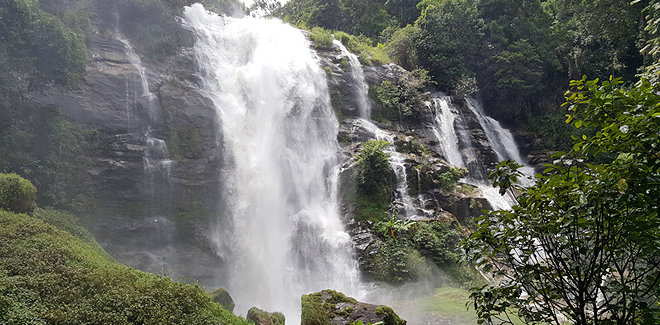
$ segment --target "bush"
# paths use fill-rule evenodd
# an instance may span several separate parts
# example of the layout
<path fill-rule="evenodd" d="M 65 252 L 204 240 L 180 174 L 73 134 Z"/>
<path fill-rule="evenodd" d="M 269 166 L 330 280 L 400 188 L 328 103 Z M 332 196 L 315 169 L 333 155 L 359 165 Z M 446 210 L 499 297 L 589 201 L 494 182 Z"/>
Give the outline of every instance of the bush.
<path fill-rule="evenodd" d="M 426 98 L 422 95 L 424 88 L 431 84 L 431 81 L 427 71 L 423 70 L 417 69 L 400 77 L 396 82 L 384 81 L 378 86 L 374 86 L 370 92 L 375 101 L 383 108 L 382 116 L 389 118 L 412 122 L 418 122 L 422 120 L 428 109 L 424 101 Z"/>
<path fill-rule="evenodd" d="M 0 209 L 11 211 L 17 213 L 29 213 L 33 211 L 36 205 L 37 190 L 29 180 L 27 180 L 16 174 L 12 173 L 13 174 L 0 174 Z"/>
<path fill-rule="evenodd" d="M 217 304 L 198 286 L 187 285 L 168 278 L 135 270 L 112 261 L 105 255 L 100 254 L 95 248 L 66 232 L 26 215 L 0 211 L 0 323 L 7 324 L 197 324 L 205 325 L 222 324 L 247 325 L 251 323 L 234 315 Z"/>
<path fill-rule="evenodd" d="M 396 177 L 389 163 L 389 155 L 381 150 L 390 145 L 387 141 L 381 140 L 377 141 L 367 141 L 357 154 L 358 158 L 357 191 L 358 196 L 364 200 L 371 202 L 379 206 L 389 204 L 391 197 L 391 189 L 396 183 Z"/>
<path fill-rule="evenodd" d="M 282 313 L 276 312 L 271 313 L 267 312 L 253 306 L 248 312 L 246 318 L 251 321 L 258 325 L 285 325 L 285 317 Z"/>
<path fill-rule="evenodd" d="M 452 167 L 448 171 L 439 175 L 439 180 L 442 188 L 448 191 L 452 191 L 456 188 L 458 180 L 468 175 L 468 170 L 464 168 L 457 169 Z"/>
<path fill-rule="evenodd" d="M 334 39 L 330 31 L 319 27 L 313 27 L 308 37 L 314 42 L 315 48 L 320 49 L 328 49 L 332 48 Z"/>

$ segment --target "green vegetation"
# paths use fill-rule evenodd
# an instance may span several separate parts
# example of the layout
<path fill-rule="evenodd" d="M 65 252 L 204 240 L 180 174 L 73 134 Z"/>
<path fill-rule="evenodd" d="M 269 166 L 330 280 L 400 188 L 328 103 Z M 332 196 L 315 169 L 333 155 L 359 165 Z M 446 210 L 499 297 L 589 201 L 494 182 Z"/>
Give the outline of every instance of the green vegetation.
<path fill-rule="evenodd" d="M 76 188 L 77 183 L 84 174 L 85 161 L 80 158 L 86 151 L 88 133 L 79 126 L 66 120 L 62 114 L 54 110 L 45 108 L 35 107 L 27 103 L 23 104 L 19 102 L 14 105 L 5 106 L 0 101 L 0 111 L 5 117 L 0 123 L 0 172 L 14 172 L 30 180 L 40 189 L 37 201 L 41 205 L 73 209 L 77 202 L 81 200 L 80 190 Z"/>
<path fill-rule="evenodd" d="M 83 31 L 66 26 L 62 19 L 54 15 L 41 10 L 39 0 L 5 0 L 0 5 L 0 30 L 3 35 L 0 39 L 0 88 L 2 92 L 1 96 L 23 96 L 26 91 L 52 84 L 63 86 L 72 87 L 80 81 L 85 71 L 86 59 L 86 49 Z"/>
<path fill-rule="evenodd" d="M 457 96 L 470 95 L 478 91 L 488 113 L 499 120 L 518 126 L 529 119 L 532 124 L 539 123 L 538 118 L 546 116 L 553 121 L 567 82 L 586 74 L 593 77 L 605 78 L 612 74 L 623 76 L 623 80 L 628 83 L 636 82 L 636 74 L 654 53 L 648 47 L 643 57 L 639 50 L 655 31 L 644 22 L 653 22 L 653 10 L 649 9 L 647 17 L 642 12 L 648 1 L 624 1 L 612 0 L 590 1 L 548 0 L 431 0 L 417 1 L 405 0 L 387 1 L 375 0 L 361 1 L 339 0 L 292 0 L 272 14 L 293 23 L 333 30 L 336 37 L 363 60 L 366 56 L 350 41 L 343 36 L 342 32 L 358 35 L 355 39 L 368 40 L 372 49 L 381 49 L 394 61 L 408 70 L 425 69 L 441 90 Z M 555 141 L 546 141 L 549 150 L 565 144 L 559 136 Z M 382 101 L 397 111 L 395 100 L 385 94 Z M 385 85 L 384 93 L 392 93 L 392 85 Z"/>
<path fill-rule="evenodd" d="M 306 295 L 302 295 L 301 299 L 302 308 L 301 325 L 330 325 L 330 319 L 332 318 L 335 307 L 333 303 L 324 303 L 321 292 Z M 329 290 L 334 296 L 337 292 Z"/>
<path fill-rule="evenodd" d="M 15 174 L 0 174 L 0 209 L 10 211 L 17 213 L 29 213 L 34 210 L 36 203 L 37 190 L 30 181 L 23 178 Z"/>
<path fill-rule="evenodd" d="M 202 143 L 204 139 L 202 135 L 202 129 L 191 127 L 171 127 L 169 130 L 169 138 L 166 142 L 172 159 L 176 160 L 191 159 L 196 159 L 201 157 L 203 153 Z"/>
<path fill-rule="evenodd" d="M 373 279 L 395 284 L 419 280 L 430 277 L 433 273 L 432 264 L 445 270 L 449 273 L 439 277 L 441 281 L 454 284 L 463 284 L 473 282 L 478 276 L 464 270 L 455 264 L 459 257 L 458 245 L 461 241 L 461 237 L 456 229 L 446 222 L 437 221 L 421 222 L 405 222 L 392 218 L 387 222 L 376 222 L 373 227 L 374 232 L 379 235 L 379 242 L 375 244 L 378 249 L 377 253 L 367 257 L 369 267 L 366 271 Z"/>
<path fill-rule="evenodd" d="M 236 317 L 216 303 L 199 287 L 172 281 L 168 278 L 134 270 L 112 261 L 104 254 L 98 251 L 98 247 L 82 241 L 68 233 L 29 216 L 5 211 L 0 211 L 0 293 L 0 322 L 8 324 L 171 324 L 249 324 L 246 320 Z"/>
<path fill-rule="evenodd" d="M 234 308 L 235 308 L 235 304 L 232 298 L 226 290 L 222 288 L 218 288 L 209 293 L 209 295 L 214 302 L 220 304 L 224 308 L 231 312 L 233 312 Z M 249 320 L 249 316 L 248 314 L 248 318 Z"/>
<path fill-rule="evenodd" d="M 246 318 L 256 324 L 265 325 L 285 325 L 285 317 L 282 313 L 276 312 L 270 313 L 254 307 L 248 311 Z"/>
<path fill-rule="evenodd" d="M 386 306 L 380 306 L 376 308 L 376 314 L 381 315 L 385 315 L 385 317 L 383 321 L 383 325 L 405 325 L 406 321 L 402 320 L 390 307 Z"/>
<path fill-rule="evenodd" d="M 354 201 L 359 206 L 355 217 L 362 220 L 371 220 L 375 221 L 384 220 L 388 217 L 387 211 L 391 198 L 392 188 L 396 183 L 396 177 L 388 161 L 389 155 L 381 150 L 390 145 L 387 141 L 382 140 L 365 142 L 363 147 L 357 154 L 358 159 L 357 180 L 357 195 Z"/>
<path fill-rule="evenodd" d="M 249 325 L 248 321 L 237 317 L 217 303 L 199 287 L 173 281 L 169 278 L 146 273 L 132 269 L 114 262 L 88 232 L 78 224 L 76 218 L 69 213 L 48 209 L 35 208 L 32 216 L 7 210 L 23 211 L 32 209 L 36 191 L 30 182 L 14 174 L 0 174 L 0 230 L 0 321 L 4 324 L 239 324 Z M 17 200 L 26 200 L 18 205 Z"/>
<path fill-rule="evenodd" d="M 467 176 L 468 176 L 468 170 L 464 168 L 457 169 L 451 166 L 447 172 L 443 173 L 438 176 L 439 181 L 442 188 L 448 191 L 453 191 L 458 184 L 458 180 Z"/>
<path fill-rule="evenodd" d="M 319 27 L 315 27 L 311 29 L 311 33 L 309 34 L 309 38 L 314 42 L 315 48 L 320 49 L 329 49 L 333 46 L 333 42 L 334 38 L 330 30 L 327 30 Z"/>
<path fill-rule="evenodd" d="M 660 97 L 654 89 L 658 88 L 644 77 L 635 87 L 625 87 L 620 79 L 611 78 L 605 81 L 589 81 L 585 78 L 571 82 L 571 91 L 567 92 L 566 103 L 569 113 L 567 122 L 577 128 L 588 127 L 598 131 L 592 135 L 575 136 L 572 150 L 568 153 L 557 153 L 555 163 L 547 165 L 542 175 L 538 175 L 534 185 L 524 189 L 516 187 L 515 180 L 520 175 L 514 162 L 502 162 L 492 175 L 501 192 L 512 190 L 520 191 L 519 204 L 510 211 L 494 211 L 478 219 L 478 227 L 464 244 L 469 260 L 494 273 L 500 283 L 474 288 L 470 297 L 476 308 L 480 321 L 509 318 L 506 308 L 515 307 L 525 322 L 560 323 L 556 313 L 559 309 L 571 322 L 582 325 L 598 323 L 635 324 L 651 324 L 660 322 L 660 311 L 657 306 L 660 296 L 660 263 L 657 243 L 660 238 L 660 139 Z M 588 157 L 596 161 L 603 156 L 605 163 L 588 163 Z M 523 290 L 528 297 L 519 299 Z"/>
<path fill-rule="evenodd" d="M 428 111 L 428 107 L 424 104 L 423 100 L 427 98 L 423 95 L 423 91 L 430 83 L 430 78 L 427 71 L 417 69 L 401 77 L 394 83 L 387 81 L 383 81 L 380 86 L 374 86 L 370 92 L 376 101 L 383 109 L 380 116 L 393 120 L 398 120 L 410 122 L 421 122 Z"/>

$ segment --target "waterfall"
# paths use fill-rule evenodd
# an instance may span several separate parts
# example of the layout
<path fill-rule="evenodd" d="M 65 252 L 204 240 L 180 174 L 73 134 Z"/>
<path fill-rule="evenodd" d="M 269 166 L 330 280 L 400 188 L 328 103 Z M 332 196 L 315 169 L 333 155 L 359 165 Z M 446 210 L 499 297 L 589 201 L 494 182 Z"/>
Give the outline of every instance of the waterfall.
<path fill-rule="evenodd" d="M 354 127 L 361 128 L 374 136 L 378 140 L 383 140 L 389 143 L 388 147 L 384 148 L 383 151 L 389 155 L 388 161 L 396 176 L 397 182 L 397 186 L 396 191 L 400 197 L 402 203 L 404 207 L 405 217 L 409 219 L 416 216 L 416 210 L 414 207 L 412 199 L 408 191 L 408 187 L 406 167 L 404 163 L 405 159 L 405 155 L 396 151 L 394 144 L 394 137 L 388 132 L 380 128 L 368 120 L 364 119 L 357 119 L 354 123 Z"/>
<path fill-rule="evenodd" d="M 485 178 L 483 168 L 477 159 L 477 155 L 473 147 L 469 129 L 465 124 L 463 114 L 452 104 L 451 97 L 435 94 L 428 104 L 434 113 L 435 123 L 433 127 L 433 131 L 440 143 L 445 158 L 449 164 L 459 167 L 465 167 L 470 171 L 470 175 L 473 179 L 480 180 Z"/>
<path fill-rule="evenodd" d="M 490 183 L 485 180 L 485 173 L 483 167 L 478 161 L 470 140 L 469 131 L 464 122 L 464 118 L 460 112 L 453 104 L 449 96 L 435 95 L 429 104 L 435 114 L 435 123 L 433 130 L 441 145 L 445 158 L 447 162 L 458 167 L 467 167 L 470 172 L 469 176 L 463 181 L 469 184 L 478 187 L 493 209 L 510 209 L 514 203 L 514 198 L 500 195 L 497 188 L 494 188 Z M 498 132 L 505 133 L 501 127 L 496 131 L 492 130 L 494 123 L 481 125 L 486 134 Z M 487 136 L 491 147 L 515 146 L 515 143 L 508 143 L 504 145 L 492 141 L 490 136 Z M 493 121 L 499 126 L 496 120 L 490 119 Z M 486 115 L 481 114 L 482 118 Z M 498 159 L 501 159 L 498 153 Z"/>
<path fill-rule="evenodd" d="M 194 51 L 200 74 L 202 91 L 213 101 L 218 117 L 218 141 L 223 157 L 223 200 L 226 204 L 219 217 L 215 239 L 221 256 L 226 257 L 231 269 L 227 286 L 235 301 L 238 313 L 244 313 L 253 306 L 272 311 L 283 311 L 289 324 L 300 323 L 300 295 L 331 288 L 359 298 L 360 279 L 349 236 L 344 230 L 338 214 L 337 192 L 338 180 L 338 124 L 330 103 L 326 75 L 310 48 L 310 44 L 301 32 L 279 21 L 248 17 L 239 19 L 218 16 L 205 10 L 202 5 L 196 4 L 184 9 L 184 23 L 194 30 L 196 37 Z"/>
<path fill-rule="evenodd" d="M 117 29 L 116 33 L 116 37 L 124 46 L 126 55 L 130 63 L 138 72 L 142 90 L 142 94 L 139 100 L 147 110 L 148 115 L 150 119 L 154 119 L 155 111 L 155 95 L 149 91 L 148 81 L 145 68 L 142 64 L 141 60 L 128 40 L 124 39 Z M 136 105 L 138 101 L 136 100 Z M 137 91 L 136 96 L 137 98 Z"/>
<path fill-rule="evenodd" d="M 149 207 L 148 211 L 152 213 L 157 213 L 168 207 L 171 201 L 168 194 L 170 176 L 172 161 L 165 141 L 152 136 L 151 125 L 156 118 L 156 95 L 150 92 L 146 69 L 142 64 L 141 60 L 128 40 L 122 37 L 118 29 L 116 29 L 116 39 L 124 45 L 125 53 L 130 63 L 137 71 L 140 78 L 141 94 L 138 98 L 138 91 L 135 92 L 135 107 L 139 102 L 146 109 L 149 120 L 147 124 L 147 130 L 144 135 L 146 139 L 143 160 L 143 168 L 149 193 Z M 127 78 L 126 84 L 127 90 L 127 132 L 131 132 L 130 121 L 130 98 L 129 83 Z"/>
<path fill-rule="evenodd" d="M 335 39 L 333 40 L 333 44 L 339 47 L 342 56 L 347 58 L 349 64 L 351 76 L 356 84 L 358 106 L 359 116 L 363 119 L 369 120 L 371 117 L 371 107 L 368 95 L 369 88 L 365 80 L 361 65 L 357 56 L 349 51 L 340 41 Z"/>
<path fill-rule="evenodd" d="M 529 185 L 531 183 L 530 179 L 534 177 L 535 172 L 533 168 L 525 165 L 528 164 L 522 159 L 517 145 L 511 132 L 503 127 L 497 120 L 485 115 L 481 106 L 477 101 L 471 98 L 466 98 L 467 106 L 475 115 L 486 135 L 490 145 L 497 155 L 498 161 L 511 160 L 525 166 L 520 169 L 527 178 L 522 178 L 520 181 L 523 186 Z"/>

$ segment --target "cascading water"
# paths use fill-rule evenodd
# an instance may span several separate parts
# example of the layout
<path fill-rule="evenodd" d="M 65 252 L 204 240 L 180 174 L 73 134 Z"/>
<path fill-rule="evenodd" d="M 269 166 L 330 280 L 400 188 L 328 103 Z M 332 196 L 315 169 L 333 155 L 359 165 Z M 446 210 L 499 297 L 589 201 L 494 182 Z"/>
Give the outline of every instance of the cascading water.
<path fill-rule="evenodd" d="M 364 119 L 357 119 L 354 123 L 354 127 L 360 128 L 370 133 L 378 140 L 382 140 L 387 141 L 390 145 L 382 150 L 389 155 L 389 162 L 397 178 L 397 193 L 399 194 L 404 207 L 405 217 L 412 218 L 417 214 L 413 204 L 412 198 L 409 194 L 408 189 L 407 175 L 406 168 L 404 163 L 405 155 L 396 151 L 394 144 L 394 138 L 391 134 L 380 128 L 368 120 Z"/>
<path fill-rule="evenodd" d="M 349 51 L 340 41 L 335 39 L 332 43 L 340 48 L 341 56 L 346 57 L 349 64 L 351 76 L 355 82 L 355 88 L 357 92 L 358 109 L 360 117 L 367 120 L 371 119 L 371 107 L 368 95 L 369 88 L 365 80 L 363 71 L 361 65 L 357 56 Z"/>
<path fill-rule="evenodd" d="M 484 180 L 484 174 L 483 168 L 476 158 L 476 154 L 472 146 L 470 138 L 462 117 L 459 111 L 453 104 L 450 97 L 437 95 L 432 98 L 431 105 L 435 114 L 436 124 L 434 127 L 434 131 L 442 146 L 443 153 L 450 164 L 460 167 L 467 167 L 471 174 L 463 181 L 469 184 L 478 187 L 493 209 L 510 209 L 514 202 L 512 198 L 500 195 L 497 188 L 492 187 L 489 183 Z M 485 132 L 492 132 L 482 125 Z"/>
<path fill-rule="evenodd" d="M 458 167 L 464 167 L 468 169 L 472 178 L 477 179 L 484 179 L 483 168 L 478 161 L 476 153 L 472 145 L 468 127 L 464 124 L 464 119 L 461 113 L 453 104 L 450 96 L 434 95 L 429 103 L 429 107 L 434 114 L 436 123 L 433 128 L 434 133 L 438 139 L 444 155 L 448 163 Z"/>
<path fill-rule="evenodd" d="M 355 84 L 360 119 L 357 119 L 354 126 L 360 127 L 369 132 L 377 139 L 389 142 L 391 144 L 383 150 L 390 155 L 389 162 L 396 175 L 397 181 L 397 192 L 400 197 L 407 218 L 412 218 L 416 214 L 412 199 L 409 195 L 406 168 L 404 164 L 405 157 L 404 154 L 397 152 L 394 146 L 394 137 L 371 122 L 371 106 L 369 101 L 368 92 L 369 87 L 366 83 L 362 67 L 357 56 L 349 51 L 339 40 L 332 41 L 340 50 L 342 57 L 346 57 L 350 68 L 351 76 Z"/>
<path fill-rule="evenodd" d="M 155 103 L 156 95 L 149 91 L 149 86 L 145 68 L 142 64 L 141 60 L 131 45 L 129 41 L 123 38 L 117 28 L 116 33 L 116 39 L 120 41 L 124 46 L 126 56 L 131 64 L 137 71 L 140 79 L 141 93 L 138 97 L 138 91 L 134 91 L 135 97 L 132 101 L 130 95 L 129 83 L 127 78 L 127 132 L 131 132 L 130 117 L 130 105 L 137 109 L 139 103 L 146 109 L 149 120 L 146 133 L 145 149 L 143 159 L 143 166 L 146 182 L 149 187 L 149 207 L 148 211 L 156 212 L 167 207 L 171 201 L 169 197 L 168 192 L 163 190 L 168 188 L 170 184 L 169 180 L 172 163 L 167 145 L 164 140 L 152 137 L 151 125 L 156 117 L 156 105 Z M 134 101 L 134 105 L 129 104 Z"/>
<path fill-rule="evenodd" d="M 216 238 L 221 255 L 226 257 L 231 269 L 229 288 L 240 313 L 253 306 L 272 311 L 284 311 L 288 323 L 298 323 L 300 315 L 300 294 L 332 288 L 360 298 L 360 279 L 349 236 L 344 230 L 338 214 L 336 191 L 338 180 L 337 137 L 338 125 L 331 106 L 325 73 L 310 49 L 310 45 L 301 32 L 279 21 L 250 18 L 237 19 L 221 17 L 208 12 L 199 3 L 185 8 L 184 22 L 195 31 L 196 39 L 194 50 L 202 82 L 201 88 L 213 101 L 217 111 L 219 130 L 218 140 L 223 152 L 223 202 L 227 202 L 219 223 Z"/>
<path fill-rule="evenodd" d="M 497 155 L 498 161 L 511 160 L 525 166 L 520 169 L 529 179 L 524 178 L 520 180 L 522 185 L 525 186 L 530 184 L 530 179 L 534 176 L 535 170 L 531 167 L 526 165 L 526 163 L 522 158 L 516 144 L 512 133 L 508 130 L 502 127 L 498 121 L 490 117 L 485 115 L 481 106 L 477 101 L 471 98 L 466 98 L 467 106 L 475 115 L 486 135 L 489 143 Z"/>

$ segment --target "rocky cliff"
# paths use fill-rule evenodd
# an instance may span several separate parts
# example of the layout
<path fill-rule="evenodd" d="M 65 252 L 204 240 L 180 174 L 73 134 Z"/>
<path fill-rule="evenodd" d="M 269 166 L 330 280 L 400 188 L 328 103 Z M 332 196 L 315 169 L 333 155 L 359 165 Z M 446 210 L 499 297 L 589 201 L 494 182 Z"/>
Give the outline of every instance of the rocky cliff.
<path fill-rule="evenodd" d="M 225 264 L 210 239 L 212 226 L 223 210 L 219 189 L 221 185 L 220 167 L 222 156 L 217 135 L 218 121 L 213 104 L 200 90 L 196 66 L 192 53 L 193 35 L 182 28 L 179 37 L 185 45 L 176 55 L 156 62 L 145 59 L 136 54 L 129 41 L 113 30 L 101 30 L 88 37 L 89 63 L 83 85 L 77 91 L 67 92 L 53 88 L 31 94 L 31 99 L 42 106 L 59 109 L 72 120 L 93 130 L 83 188 L 93 197 L 97 217 L 87 221 L 100 244 L 120 262 L 147 271 L 199 280 L 205 285 L 214 286 L 221 278 Z M 404 156 L 402 165 L 406 174 L 407 194 L 394 188 L 390 211 L 405 216 L 404 194 L 410 196 L 416 221 L 440 220 L 464 224 L 490 206 L 477 189 L 465 184 L 453 189 L 444 189 L 437 179 L 452 167 L 446 163 L 436 136 L 432 131 L 433 113 L 429 107 L 418 122 L 382 119 L 373 123 L 393 136 L 396 149 Z M 351 231 L 359 256 L 365 256 L 378 245 L 376 237 L 364 223 L 353 220 L 354 205 L 348 200 L 355 183 L 355 157 L 362 143 L 374 137 L 357 122 L 358 106 L 355 81 L 342 61 L 342 53 L 336 48 L 318 52 L 321 63 L 326 68 L 332 101 L 341 123 L 338 138 L 342 151 L 342 185 L 344 201 L 342 212 Z M 495 155 L 489 147 L 485 136 L 471 112 L 458 103 L 466 117 L 470 135 L 477 151 L 479 164 L 489 168 L 495 163 Z M 396 65 L 389 64 L 364 67 L 365 78 L 370 87 L 379 85 L 384 81 L 395 82 L 410 73 Z M 371 100 L 371 105 L 376 113 L 383 108 Z M 427 94 L 434 90 L 428 87 Z"/>

